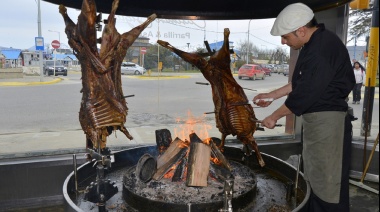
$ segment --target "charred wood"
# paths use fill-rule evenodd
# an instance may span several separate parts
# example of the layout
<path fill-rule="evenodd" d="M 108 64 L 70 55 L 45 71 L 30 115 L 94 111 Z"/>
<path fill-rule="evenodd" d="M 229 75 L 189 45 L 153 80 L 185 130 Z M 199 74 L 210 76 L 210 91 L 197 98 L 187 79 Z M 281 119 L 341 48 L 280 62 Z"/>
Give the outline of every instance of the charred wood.
<path fill-rule="evenodd" d="M 226 158 L 219 149 L 212 139 L 209 140 L 211 141 L 209 141 L 212 152 L 212 155 L 217 159 L 218 165 L 220 164 L 224 166 L 224 167 L 230 171 L 232 170 L 232 168 L 230 164 Z"/>
<path fill-rule="evenodd" d="M 138 179 L 145 183 L 151 180 L 152 177 L 156 169 L 156 161 L 150 154 L 146 153 L 139 159 L 139 160 L 136 166 L 136 175 Z"/>
<path fill-rule="evenodd" d="M 165 129 L 155 130 L 156 142 L 159 153 L 160 154 L 161 154 L 169 147 L 172 142 L 172 139 L 170 131 L 167 129 Z"/>
<path fill-rule="evenodd" d="M 198 136 L 196 133 L 191 133 L 189 136 L 191 144 L 193 142 L 203 143 L 203 142 Z"/>
<path fill-rule="evenodd" d="M 186 157 L 184 157 L 179 163 L 176 168 L 174 174 L 172 178 L 172 182 L 179 182 L 183 181 L 183 180 L 185 176 L 186 168 L 186 164 L 187 166 L 188 161 Z"/>
<path fill-rule="evenodd" d="M 217 165 L 213 163 L 211 163 L 210 166 L 210 176 L 218 181 L 218 182 L 223 183 L 228 179 L 234 179 L 234 176 L 233 176 L 231 171 L 224 167 Z"/>
<path fill-rule="evenodd" d="M 177 163 L 183 158 L 187 155 L 188 147 L 186 143 L 178 138 L 176 138 L 169 147 L 162 155 L 158 157 L 157 162 L 157 170 L 153 177 L 154 180 L 159 180 Z"/>

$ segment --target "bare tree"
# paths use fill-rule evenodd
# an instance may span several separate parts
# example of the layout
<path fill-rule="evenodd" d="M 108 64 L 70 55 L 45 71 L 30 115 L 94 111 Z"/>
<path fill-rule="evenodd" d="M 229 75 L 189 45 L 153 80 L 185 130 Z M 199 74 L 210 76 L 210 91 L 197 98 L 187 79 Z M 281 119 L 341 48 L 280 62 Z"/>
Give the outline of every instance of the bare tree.
<path fill-rule="evenodd" d="M 349 33 L 348 41 L 351 41 L 355 39 L 355 38 L 364 37 L 368 35 L 370 30 L 371 25 L 372 13 L 371 9 L 367 9 L 369 10 L 350 10 L 349 19 L 349 26 L 348 35 Z M 369 7 L 373 9 L 373 5 L 369 5 L 371 6 Z"/>
<path fill-rule="evenodd" d="M 251 59 L 252 55 L 256 55 L 258 54 L 258 50 L 257 45 L 256 47 L 253 43 L 246 41 L 248 40 L 243 40 L 245 41 L 241 41 L 237 42 L 237 47 L 235 48 L 240 50 L 240 55 L 238 55 L 242 58 L 247 58 L 247 51 Z"/>

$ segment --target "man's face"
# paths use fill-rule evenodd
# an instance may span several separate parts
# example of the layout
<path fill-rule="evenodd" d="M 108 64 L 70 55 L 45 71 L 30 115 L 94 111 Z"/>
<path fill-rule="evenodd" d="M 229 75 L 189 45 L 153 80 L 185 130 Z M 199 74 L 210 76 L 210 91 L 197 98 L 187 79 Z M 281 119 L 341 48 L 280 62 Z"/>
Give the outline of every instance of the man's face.
<path fill-rule="evenodd" d="M 295 31 L 281 36 L 281 42 L 284 46 L 285 44 L 287 45 L 291 48 L 295 50 L 297 50 L 301 48 L 304 44 L 303 40 L 302 42 L 302 37 L 299 31 L 301 29 L 298 29 Z"/>

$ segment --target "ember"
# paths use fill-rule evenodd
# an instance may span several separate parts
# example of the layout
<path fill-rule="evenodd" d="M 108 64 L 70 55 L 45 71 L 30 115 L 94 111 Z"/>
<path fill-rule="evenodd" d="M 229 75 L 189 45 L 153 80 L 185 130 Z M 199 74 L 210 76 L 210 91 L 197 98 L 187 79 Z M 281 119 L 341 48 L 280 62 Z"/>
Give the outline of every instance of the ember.
<path fill-rule="evenodd" d="M 161 154 L 157 160 L 157 170 L 152 179 L 158 180 L 165 178 L 177 177 L 172 181 L 179 181 L 186 180 L 188 186 L 206 186 L 207 177 L 210 171 L 214 178 L 218 179 L 222 182 L 231 176 L 231 166 L 216 146 L 212 139 L 208 138 L 202 141 L 195 133 L 189 134 L 190 142 L 186 139 L 183 141 L 177 137 L 166 150 L 164 146 L 167 140 L 171 140 L 170 134 L 165 134 L 169 136 L 165 139 L 158 135 L 162 132 L 168 133 L 166 130 L 158 130 L 156 133 L 156 137 L 161 138 L 157 143 L 157 147 Z M 225 169 L 224 174 L 221 173 L 223 169 Z M 210 161 L 209 163 L 205 163 L 205 161 Z M 185 173 L 187 177 L 184 178 Z"/>

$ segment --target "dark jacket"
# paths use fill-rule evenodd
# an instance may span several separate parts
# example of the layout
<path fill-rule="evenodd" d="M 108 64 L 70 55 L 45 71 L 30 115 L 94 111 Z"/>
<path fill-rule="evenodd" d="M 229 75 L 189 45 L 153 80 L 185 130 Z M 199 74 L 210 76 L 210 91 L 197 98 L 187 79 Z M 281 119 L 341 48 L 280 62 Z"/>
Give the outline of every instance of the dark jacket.
<path fill-rule="evenodd" d="M 351 91 L 355 84 L 355 79 L 347 49 L 337 35 L 325 29 L 324 24 L 319 24 L 318 29 L 314 32 L 309 41 L 301 50 L 296 64 L 292 80 L 292 90 L 284 104 L 295 114 L 299 116 L 306 113 L 326 111 L 347 111 L 348 106 L 345 100 Z"/>

